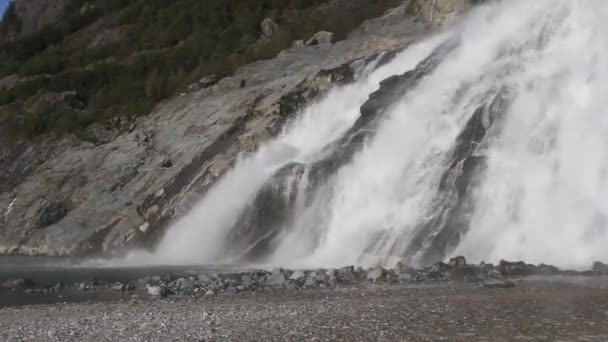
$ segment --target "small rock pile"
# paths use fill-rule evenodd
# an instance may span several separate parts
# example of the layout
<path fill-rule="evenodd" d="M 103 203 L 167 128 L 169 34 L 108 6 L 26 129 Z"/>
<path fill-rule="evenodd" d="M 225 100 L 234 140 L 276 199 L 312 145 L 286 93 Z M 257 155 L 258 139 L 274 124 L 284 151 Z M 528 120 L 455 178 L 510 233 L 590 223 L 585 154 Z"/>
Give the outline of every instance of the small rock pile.
<path fill-rule="evenodd" d="M 257 270 L 229 273 L 166 275 L 158 275 L 142 278 L 134 282 L 119 282 L 109 283 L 94 279 L 69 285 L 59 283 L 52 286 L 38 287 L 31 279 L 16 279 L 3 281 L 0 287 L 16 290 L 21 289 L 27 293 L 52 293 L 62 290 L 85 291 L 109 290 L 130 293 L 139 290 L 152 297 L 164 297 L 170 295 L 181 295 L 200 294 L 209 295 L 282 289 L 291 290 L 322 288 L 333 288 L 341 286 L 363 286 L 371 284 L 403 284 L 449 282 L 459 282 L 478 283 L 488 288 L 508 288 L 516 286 L 510 279 L 538 275 L 581 275 L 585 276 L 608 275 L 608 265 L 595 261 L 591 270 L 582 272 L 567 270 L 561 270 L 554 266 L 542 264 L 534 265 L 523 262 L 512 262 L 501 260 L 498 265 L 486 263 L 468 264 L 464 257 L 460 256 L 451 259 L 447 262 L 437 262 L 430 266 L 422 268 L 414 268 L 398 263 L 392 268 L 388 269 L 378 266 L 368 269 L 351 266 L 334 269 L 296 270 L 276 269 L 270 270 Z"/>

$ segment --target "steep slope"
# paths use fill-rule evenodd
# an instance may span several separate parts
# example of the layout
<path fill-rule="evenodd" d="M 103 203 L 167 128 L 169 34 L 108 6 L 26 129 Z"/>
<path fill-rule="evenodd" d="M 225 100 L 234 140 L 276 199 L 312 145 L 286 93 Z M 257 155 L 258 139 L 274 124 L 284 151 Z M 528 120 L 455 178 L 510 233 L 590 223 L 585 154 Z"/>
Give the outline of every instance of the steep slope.
<path fill-rule="evenodd" d="M 110 119 L 146 115 L 160 101 L 198 87 L 200 78 L 212 76 L 221 77 L 230 75 L 239 67 L 258 60 L 275 57 L 277 53 L 291 46 L 293 41 L 307 42 L 317 31 L 329 31 L 335 34 L 325 36 L 338 41 L 366 19 L 381 15 L 386 9 L 396 6 L 398 0 L 293 0 L 286 1 L 196 0 L 78 0 L 44 1 L 19 0 L 10 6 L 0 26 L 0 132 L 3 138 L 32 138 L 50 133 L 56 135 L 79 134 L 91 124 L 106 122 Z"/>
<path fill-rule="evenodd" d="M 292 48 L 279 54 L 278 58 L 246 65 L 214 85 L 163 102 L 147 117 L 111 121 L 105 127 L 95 126 L 87 130 L 91 142 L 85 142 L 74 136 L 59 139 L 47 136 L 31 141 L 0 145 L 0 252 L 7 254 L 43 254 L 52 255 L 105 253 L 137 245 L 149 246 L 162 235 L 168 223 L 183 215 L 202 194 L 235 163 L 236 157 L 255 150 L 260 143 L 281 132 L 284 125 L 308 102 L 327 91 L 331 85 L 349 81 L 360 67 L 374 60 L 379 53 L 399 49 L 416 40 L 426 30 L 426 26 L 404 15 L 406 3 L 379 19 L 369 21 L 349 35 L 348 39 L 337 43 Z"/>

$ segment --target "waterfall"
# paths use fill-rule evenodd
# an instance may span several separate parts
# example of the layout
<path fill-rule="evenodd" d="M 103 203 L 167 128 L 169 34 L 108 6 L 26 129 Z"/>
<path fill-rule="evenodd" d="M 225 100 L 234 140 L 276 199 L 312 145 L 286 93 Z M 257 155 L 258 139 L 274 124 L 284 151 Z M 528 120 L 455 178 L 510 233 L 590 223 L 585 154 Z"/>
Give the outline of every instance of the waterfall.
<path fill-rule="evenodd" d="M 501 258 L 575 266 L 608 257 L 608 96 L 608 27 L 602 22 L 608 13 L 608 3 L 601 0 L 512 0 L 491 2 L 478 7 L 448 29 L 409 47 L 380 68 L 367 67 L 355 83 L 332 90 L 327 96 L 303 110 L 284 132 L 251 155 L 238 161 L 185 217 L 174 223 L 153 257 L 166 263 L 256 262 L 290 266 L 390 265 L 398 260 L 418 266 L 460 253 L 476 261 L 496 261 Z"/>

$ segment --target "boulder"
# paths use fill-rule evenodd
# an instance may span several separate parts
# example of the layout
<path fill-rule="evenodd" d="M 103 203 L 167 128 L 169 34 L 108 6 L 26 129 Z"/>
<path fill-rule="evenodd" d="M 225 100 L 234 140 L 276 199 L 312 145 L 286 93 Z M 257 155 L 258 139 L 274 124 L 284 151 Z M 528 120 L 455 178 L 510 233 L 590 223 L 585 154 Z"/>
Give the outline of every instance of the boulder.
<path fill-rule="evenodd" d="M 355 282 L 356 278 L 357 278 L 357 274 L 355 271 L 355 267 L 353 266 L 347 266 L 336 270 L 336 276 L 340 282 Z"/>
<path fill-rule="evenodd" d="M 309 272 L 307 276 L 304 285 L 306 287 L 312 287 L 316 286 L 317 282 L 317 273 L 315 272 Z"/>
<path fill-rule="evenodd" d="M 157 286 L 147 285 L 146 288 L 148 295 L 156 297 L 163 297 L 167 296 L 168 293 L 166 288 L 162 286 Z"/>
<path fill-rule="evenodd" d="M 179 289 L 183 290 L 184 291 L 190 291 L 194 290 L 195 286 L 195 283 L 193 279 L 187 278 L 179 278 L 176 283 Z"/>
<path fill-rule="evenodd" d="M 448 264 L 452 267 L 460 267 L 465 266 L 467 265 L 466 260 L 464 256 L 458 256 L 450 259 Z"/>
<path fill-rule="evenodd" d="M 278 24 L 271 19 L 270 18 L 266 18 L 261 22 L 260 26 L 262 34 L 262 39 L 266 39 L 266 40 L 270 39 L 278 32 L 279 28 Z"/>
<path fill-rule="evenodd" d="M 199 84 L 200 88 L 204 89 L 214 85 L 217 83 L 218 83 L 219 79 L 216 75 L 211 75 L 201 78 L 198 82 L 198 86 Z"/>
<path fill-rule="evenodd" d="M 302 40 L 296 40 L 292 42 L 292 48 L 301 48 L 306 46 L 305 42 Z"/>
<path fill-rule="evenodd" d="M 387 271 L 383 268 L 381 266 L 377 266 L 377 267 L 372 268 L 367 271 L 366 278 L 374 283 L 383 279 L 387 273 Z"/>
<path fill-rule="evenodd" d="M 526 264 L 524 261 L 512 262 L 501 260 L 499 264 L 498 268 L 502 275 L 506 277 L 519 277 L 532 275 L 536 273 L 536 268 L 534 265 Z"/>
<path fill-rule="evenodd" d="M 266 285 L 275 286 L 282 286 L 286 284 L 286 276 L 283 269 L 274 269 L 271 275 L 268 276 L 266 283 Z"/>
<path fill-rule="evenodd" d="M 321 31 L 316 33 L 313 37 L 308 40 L 305 44 L 307 46 L 325 45 L 332 44 L 335 42 L 335 38 L 333 32 Z"/>
<path fill-rule="evenodd" d="M 299 281 L 303 279 L 305 279 L 306 275 L 304 272 L 300 271 L 294 271 L 290 277 L 289 279 L 295 281 Z"/>

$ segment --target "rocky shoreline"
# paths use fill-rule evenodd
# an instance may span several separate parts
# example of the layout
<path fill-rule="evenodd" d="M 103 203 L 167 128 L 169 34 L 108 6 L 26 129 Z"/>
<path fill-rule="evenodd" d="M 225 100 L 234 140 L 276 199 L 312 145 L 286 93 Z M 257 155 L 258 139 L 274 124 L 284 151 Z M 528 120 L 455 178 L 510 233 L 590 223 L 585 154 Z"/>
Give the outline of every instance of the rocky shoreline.
<path fill-rule="evenodd" d="M 69 301 L 135 300 L 141 298 L 161 298 L 175 296 L 212 296 L 222 294 L 251 293 L 284 290 L 288 292 L 315 289 L 364 288 L 370 285 L 425 285 L 468 284 L 489 288 L 515 288 L 517 279 L 535 276 L 576 276 L 591 277 L 608 275 L 608 265 L 598 261 L 588 271 L 562 270 L 554 266 L 542 264 L 538 265 L 501 260 L 497 265 L 486 263 L 468 264 L 463 256 L 450 259 L 447 263 L 437 262 L 430 266 L 421 268 L 407 267 L 399 263 L 390 269 L 379 266 L 367 269 L 351 266 L 335 269 L 291 270 L 277 268 L 270 270 L 260 269 L 232 270 L 213 272 L 186 270 L 155 273 L 136 279 L 109 280 L 93 277 L 85 281 L 59 281 L 55 283 L 38 283 L 35 279 L 25 278 L 0 279 L 0 294 L 4 293 L 4 298 L 16 295 L 21 296 L 22 300 L 5 303 L 0 302 L 0 306 L 45 303 L 58 303 Z"/>
<path fill-rule="evenodd" d="M 606 341 L 608 337 L 608 289 L 602 288 L 561 284 L 556 282 L 532 283 L 524 282 L 513 288 L 486 288 L 458 283 L 446 283 L 442 286 L 407 287 L 377 284 L 363 287 L 341 287 L 337 289 L 320 289 L 300 291 L 278 290 L 208 296 L 173 296 L 151 300 L 138 299 L 108 302 L 59 303 L 54 305 L 39 305 L 16 308 L 0 308 L 0 330 L 3 341 L 113 341 L 197 341 L 435 341 Z"/>

